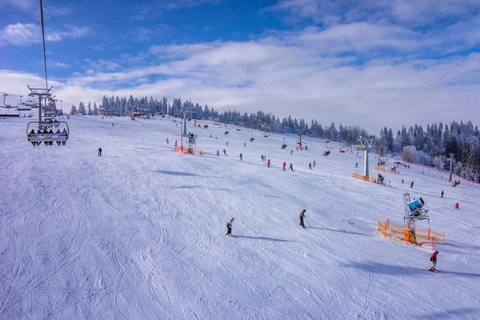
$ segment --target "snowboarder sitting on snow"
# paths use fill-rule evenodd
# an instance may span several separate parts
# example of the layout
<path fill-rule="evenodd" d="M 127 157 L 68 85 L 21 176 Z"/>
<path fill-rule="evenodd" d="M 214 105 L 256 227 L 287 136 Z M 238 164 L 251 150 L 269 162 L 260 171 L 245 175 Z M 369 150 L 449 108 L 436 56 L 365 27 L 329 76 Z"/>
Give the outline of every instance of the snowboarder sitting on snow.
<path fill-rule="evenodd" d="M 383 183 L 384 179 L 384 178 L 379 172 L 378 176 L 378 180 L 377 178 L 378 183 Z"/>
<path fill-rule="evenodd" d="M 304 228 L 305 228 L 304 221 L 306 209 L 303 209 L 300 214 L 299 216 L 300 218 L 300 226 Z"/>
<path fill-rule="evenodd" d="M 429 271 L 436 271 L 436 270 L 437 256 L 439 252 L 437 251 L 435 251 L 431 256 L 430 260 L 431 262 L 431 269 L 430 267 Z"/>
<path fill-rule="evenodd" d="M 228 223 L 227 221 L 226 227 L 227 225 L 227 231 L 226 235 L 230 235 L 229 236 L 233 234 L 231 234 L 232 230 L 232 224 L 234 220 L 233 216 Z"/>

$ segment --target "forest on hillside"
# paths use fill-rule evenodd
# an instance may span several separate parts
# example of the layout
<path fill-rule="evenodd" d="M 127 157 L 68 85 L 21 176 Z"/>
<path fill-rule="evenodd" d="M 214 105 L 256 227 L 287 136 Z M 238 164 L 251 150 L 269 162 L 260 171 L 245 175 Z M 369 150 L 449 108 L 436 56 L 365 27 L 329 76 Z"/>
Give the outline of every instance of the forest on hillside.
<path fill-rule="evenodd" d="M 313 119 L 309 125 L 304 119 L 298 119 L 290 117 L 281 119 L 271 114 L 260 111 L 249 114 L 236 111 L 227 111 L 220 113 L 206 105 L 203 107 L 188 100 L 174 99 L 171 104 L 165 97 L 161 100 L 144 97 L 140 98 L 128 97 L 103 97 L 101 105 L 79 103 L 78 107 L 72 106 L 70 115 L 93 115 L 126 116 L 139 112 L 157 115 L 179 116 L 183 113 L 190 119 L 208 120 L 274 133 L 300 134 L 307 136 L 332 140 L 344 143 L 347 148 L 358 144 L 358 136 L 369 137 L 369 132 L 357 126 L 337 126 L 333 123 L 324 126 Z M 480 132 L 478 126 L 474 126 L 471 121 L 465 123 L 452 121 L 450 124 L 434 123 L 428 125 L 425 129 L 420 125 L 416 124 L 408 128 L 404 126 L 395 133 L 390 129 L 386 127 L 377 134 L 373 146 L 378 154 L 382 156 L 394 154 L 402 154 L 403 160 L 413 163 L 419 163 L 441 169 L 447 169 L 451 158 L 454 162 L 454 173 L 468 180 L 480 182 Z"/>

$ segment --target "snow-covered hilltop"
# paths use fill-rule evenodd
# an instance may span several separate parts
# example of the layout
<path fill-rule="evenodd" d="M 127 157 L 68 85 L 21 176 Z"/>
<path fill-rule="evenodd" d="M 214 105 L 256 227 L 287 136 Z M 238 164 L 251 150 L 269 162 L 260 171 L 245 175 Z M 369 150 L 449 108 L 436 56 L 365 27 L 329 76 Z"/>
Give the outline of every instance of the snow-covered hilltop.
<path fill-rule="evenodd" d="M 333 142 L 330 156 L 323 156 L 325 141 L 306 138 L 308 150 L 296 151 L 296 137 L 285 136 L 287 148 L 281 149 L 284 135 L 270 135 L 231 126 L 209 124 L 208 128 L 193 126 L 192 120 L 186 130 L 197 135 L 197 150 L 203 151 L 203 156 L 174 153 L 175 140 L 180 145 L 181 121 L 167 118 L 134 121 L 118 118 L 70 117 L 71 136 L 65 146 L 31 146 L 25 137 L 26 119 L 1 119 L 0 154 L 0 319 L 476 319 L 480 313 L 480 225 L 478 204 L 479 186 L 465 181 L 455 188 L 442 179 L 442 173 L 412 165 L 409 169 L 401 168 L 401 175 L 385 174 L 391 188 L 351 178 L 352 172 L 362 173 L 363 153 L 341 153 Z M 446 234 L 446 245 L 437 245 L 439 274 L 426 271 L 431 251 L 390 241 L 377 233 L 377 221 L 390 219 L 402 223 L 404 210 L 402 196 L 405 192 L 424 199 L 431 218 L 431 227 Z M 306 230 L 299 227 L 299 212 L 306 208 Z M 233 237 L 226 237 L 226 222 L 233 216 Z M 283 161 L 293 164 L 294 171 L 282 170 Z M 370 175 L 379 173 L 373 169 L 375 156 L 371 154 Z M 261 158 L 262 154 L 271 160 L 271 168 Z M 98 147 L 103 148 L 103 157 L 96 156 Z M 456 202 L 460 204 L 460 210 L 453 209 Z"/>

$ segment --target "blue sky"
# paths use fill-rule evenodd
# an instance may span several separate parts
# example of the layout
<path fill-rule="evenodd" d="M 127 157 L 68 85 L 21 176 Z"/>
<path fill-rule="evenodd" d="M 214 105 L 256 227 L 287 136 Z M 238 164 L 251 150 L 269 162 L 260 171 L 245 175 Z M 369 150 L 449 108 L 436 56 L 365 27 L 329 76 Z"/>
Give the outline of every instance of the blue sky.
<path fill-rule="evenodd" d="M 100 102 L 103 96 L 122 96 L 182 98 L 223 111 L 230 110 L 249 113 L 262 110 L 280 117 L 292 116 L 297 118 L 314 119 L 325 125 L 336 124 L 360 126 L 375 134 L 384 126 L 397 130 L 403 125 L 472 120 L 476 126 L 480 117 L 480 2 L 476 0 L 425 0 L 327 1 L 311 0 L 251 1 L 191 0 L 169 1 L 93 1 L 43 0 L 49 80 L 65 110 L 81 102 Z M 38 1 L 26 0 L 0 0 L 0 92 L 19 95 L 28 93 L 27 86 L 43 85 L 43 66 Z"/>

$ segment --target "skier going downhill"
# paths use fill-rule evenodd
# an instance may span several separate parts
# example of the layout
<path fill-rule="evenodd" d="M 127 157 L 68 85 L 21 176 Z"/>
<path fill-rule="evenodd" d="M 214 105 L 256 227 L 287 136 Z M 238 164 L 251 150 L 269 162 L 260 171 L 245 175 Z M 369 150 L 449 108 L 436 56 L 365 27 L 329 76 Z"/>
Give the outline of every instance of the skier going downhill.
<path fill-rule="evenodd" d="M 429 271 L 436 271 L 436 270 L 437 256 L 439 252 L 438 251 L 434 251 L 436 252 L 432 253 L 431 258 L 430 256 L 431 268 L 430 267 Z"/>
<path fill-rule="evenodd" d="M 230 235 L 232 235 L 231 231 L 232 233 L 232 224 L 234 220 L 233 216 L 228 223 L 227 221 L 226 227 L 227 225 L 227 231 L 226 235 L 232 236 Z"/>
<path fill-rule="evenodd" d="M 300 226 L 304 228 L 305 228 L 304 221 L 306 209 L 303 209 L 300 214 L 299 216 L 300 218 Z"/>

